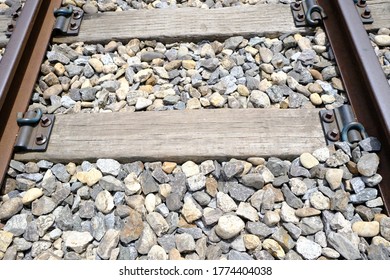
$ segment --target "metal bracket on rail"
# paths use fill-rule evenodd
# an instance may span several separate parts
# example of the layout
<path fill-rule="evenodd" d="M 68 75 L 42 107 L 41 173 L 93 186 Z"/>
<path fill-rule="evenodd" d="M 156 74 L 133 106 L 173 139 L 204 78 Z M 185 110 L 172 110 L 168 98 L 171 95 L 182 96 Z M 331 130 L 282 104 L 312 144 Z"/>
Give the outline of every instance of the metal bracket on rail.
<path fill-rule="evenodd" d="M 338 141 L 347 142 L 351 147 L 355 147 L 360 141 L 368 137 L 368 136 L 362 124 L 357 121 L 355 116 L 350 105 L 344 105 L 340 107 L 332 110 L 321 110 L 320 115 L 322 126 L 325 136 L 327 144 L 333 144 Z"/>
<path fill-rule="evenodd" d="M 314 27 L 321 24 L 322 20 L 328 16 L 324 12 L 322 7 L 318 5 L 317 0 L 304 0 L 302 1 L 298 1 L 291 3 L 291 9 L 294 21 L 295 27 Z"/>
<path fill-rule="evenodd" d="M 371 11 L 368 7 L 367 2 L 366 0 L 354 0 L 355 5 L 359 15 L 360 15 L 363 24 L 370 24 L 374 22 L 374 20 L 372 17 Z"/>
<path fill-rule="evenodd" d="M 54 16 L 56 17 L 56 21 L 53 30 L 53 35 L 56 36 L 60 35 L 61 36 L 77 36 L 79 32 L 80 26 L 83 18 L 84 12 L 82 9 L 74 6 L 63 7 L 58 9 L 54 11 Z"/>
<path fill-rule="evenodd" d="M 5 33 L 6 37 L 9 38 L 10 38 L 15 28 L 22 9 L 22 5 L 19 5 L 16 9 L 11 15 L 11 21 L 8 23 L 6 32 Z"/>
<path fill-rule="evenodd" d="M 17 122 L 20 128 L 19 131 L 14 148 L 17 152 L 34 151 L 45 151 L 47 147 L 50 136 L 55 118 L 53 114 L 43 114 L 40 108 L 33 111 L 28 111 L 23 117 L 23 114 L 19 112 Z"/>

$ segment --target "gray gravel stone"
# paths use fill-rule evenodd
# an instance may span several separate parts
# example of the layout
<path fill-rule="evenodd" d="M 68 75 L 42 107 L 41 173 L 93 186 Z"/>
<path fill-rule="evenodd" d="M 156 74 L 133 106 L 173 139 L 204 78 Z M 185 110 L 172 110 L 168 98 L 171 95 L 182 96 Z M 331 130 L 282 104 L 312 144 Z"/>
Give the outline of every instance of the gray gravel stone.
<path fill-rule="evenodd" d="M 228 255 L 228 260 L 254 260 L 248 253 L 244 252 L 239 252 L 235 250 L 231 250 Z"/>
<path fill-rule="evenodd" d="M 368 247 L 367 251 L 367 255 L 369 260 L 390 260 L 390 253 L 388 249 L 387 249 L 382 245 L 376 245 L 372 244 Z"/>
<path fill-rule="evenodd" d="M 110 258 L 111 256 L 112 251 L 117 247 L 119 240 L 120 236 L 120 232 L 116 230 L 112 229 L 109 229 L 101 240 L 96 252 L 100 257 L 101 258 L 106 260 Z"/>
<path fill-rule="evenodd" d="M 178 234 L 175 236 L 175 240 L 176 248 L 182 253 L 186 253 L 190 252 L 195 251 L 196 247 L 196 245 L 194 239 L 191 234 L 186 233 L 182 233 L 184 234 Z"/>
<path fill-rule="evenodd" d="M 119 192 L 124 191 L 124 185 L 121 181 L 110 175 L 109 175 L 102 177 L 99 181 L 99 185 L 104 189 L 110 192 Z"/>
<path fill-rule="evenodd" d="M 59 164 L 54 165 L 51 169 L 51 170 L 56 178 L 60 181 L 64 183 L 68 182 L 70 178 L 70 174 L 67 171 L 65 165 L 59 163 Z"/>
<path fill-rule="evenodd" d="M 296 209 L 301 208 L 303 207 L 303 203 L 299 198 L 295 196 L 287 185 L 283 185 L 283 186 L 281 189 L 283 193 L 284 197 L 286 201 L 289 206 Z"/>
<path fill-rule="evenodd" d="M 157 238 L 151 227 L 145 222 L 144 225 L 144 229 L 141 234 L 139 239 L 135 242 L 135 246 L 139 254 L 147 254 L 152 247 L 157 244 Z"/>
<path fill-rule="evenodd" d="M 283 226 L 289 233 L 294 239 L 298 239 L 302 232 L 302 230 L 297 226 L 292 223 L 283 223 Z"/>
<path fill-rule="evenodd" d="M 16 198 L 11 198 L 11 199 L 4 202 L 0 205 L 0 221 L 9 219 L 10 218 L 14 215 L 18 213 L 22 210 L 23 206 L 22 199 L 19 197 L 14 197 Z"/>
<path fill-rule="evenodd" d="M 67 204 L 66 206 L 62 208 L 56 216 L 55 218 L 56 226 L 58 226 L 58 228 L 64 231 L 69 231 L 73 230 L 73 217 L 72 212 Z M 94 209 L 94 206 L 92 201 L 92 209 Z"/>
<path fill-rule="evenodd" d="M 357 168 L 360 174 L 362 174 L 364 176 L 373 176 L 377 171 L 379 164 L 379 157 L 375 154 L 364 154 L 359 160 L 357 164 Z"/>
<path fill-rule="evenodd" d="M 357 203 L 357 204 L 369 201 L 376 198 L 378 194 L 378 190 L 373 188 L 365 188 L 365 189 L 356 194 L 352 194 L 350 197 L 350 201 L 353 203 Z"/>
<path fill-rule="evenodd" d="M 380 233 L 386 240 L 390 241 L 390 219 L 389 217 L 385 217 L 381 219 L 380 224 Z"/>
<path fill-rule="evenodd" d="M 314 217 L 310 217 L 302 218 L 299 225 L 302 231 L 302 235 L 311 235 L 323 230 L 324 226 L 320 217 L 318 216 L 312 216 Z"/>
<path fill-rule="evenodd" d="M 153 213 L 149 213 L 146 217 L 146 220 L 154 231 L 155 233 L 158 237 L 162 235 L 164 233 L 168 231 L 169 227 L 168 223 L 166 221 L 162 215 L 158 213 L 155 212 L 151 212 Z"/>
<path fill-rule="evenodd" d="M 246 230 L 250 233 L 258 236 L 261 238 L 265 238 L 269 236 L 275 232 L 276 230 L 276 228 L 272 228 L 261 222 L 247 222 L 246 225 Z"/>
<path fill-rule="evenodd" d="M 7 222 L 4 227 L 3 230 L 11 233 L 15 236 L 21 236 L 26 231 L 27 227 L 27 214 L 20 214 L 18 215 L 12 216 Z"/>
<path fill-rule="evenodd" d="M 246 174 L 241 177 L 241 183 L 246 186 L 255 188 L 256 189 L 261 189 L 264 185 L 264 180 L 260 173 L 251 173 L 250 174 Z"/>
<path fill-rule="evenodd" d="M 361 256 L 359 251 L 357 247 L 346 237 L 340 233 L 330 232 L 327 237 L 327 240 L 330 245 L 346 259 L 351 260 L 361 259 Z"/>
<path fill-rule="evenodd" d="M 153 193 L 158 192 L 159 188 L 158 184 L 155 181 L 152 176 L 151 172 L 147 170 L 146 170 L 144 171 L 143 171 L 140 177 L 140 181 L 143 192 L 146 195 L 150 193 Z"/>
<path fill-rule="evenodd" d="M 369 137 L 364 139 L 359 142 L 359 145 L 363 151 L 372 152 L 377 152 L 381 150 L 381 144 L 379 140 L 375 137 Z"/>
<path fill-rule="evenodd" d="M 224 165 L 222 170 L 224 175 L 228 180 L 235 176 L 239 174 L 244 170 L 244 166 L 242 162 L 238 161 L 236 162 L 228 162 Z"/>
<path fill-rule="evenodd" d="M 224 46 L 227 50 L 228 49 L 234 50 L 240 45 L 244 38 L 241 36 L 237 36 L 235 37 L 231 37 L 226 40 L 225 39 Z"/>
<path fill-rule="evenodd" d="M 228 190 L 231 197 L 237 201 L 241 201 L 243 202 L 247 201 L 249 197 L 251 197 L 254 193 L 255 191 L 251 188 L 249 188 L 240 184 L 236 184 Z"/>
<path fill-rule="evenodd" d="M 108 175 L 117 176 L 119 173 L 121 167 L 120 163 L 115 160 L 111 159 L 98 159 L 96 163 L 96 164 L 99 169 L 104 175 Z"/>
<path fill-rule="evenodd" d="M 39 237 L 38 229 L 36 221 L 31 221 L 27 226 L 25 233 L 23 234 L 23 238 L 28 241 L 33 242 L 38 241 L 40 236 Z"/>
<path fill-rule="evenodd" d="M 32 205 L 31 210 L 33 215 L 38 216 L 44 215 L 52 212 L 56 206 L 56 203 L 51 198 L 46 196 L 42 196 L 42 197 L 32 202 Z"/>

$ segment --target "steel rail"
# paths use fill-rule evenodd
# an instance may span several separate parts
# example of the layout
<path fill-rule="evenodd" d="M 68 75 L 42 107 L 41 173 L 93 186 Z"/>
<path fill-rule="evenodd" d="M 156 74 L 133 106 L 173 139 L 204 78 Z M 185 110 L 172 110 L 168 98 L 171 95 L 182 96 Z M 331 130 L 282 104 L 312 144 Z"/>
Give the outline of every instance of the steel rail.
<path fill-rule="evenodd" d="M 25 4 L 18 20 L 17 25 L 9 41 L 4 55 L 0 63 L 0 183 L 2 183 L 8 169 L 8 165 L 12 156 L 14 143 L 19 129 L 16 120 L 18 112 L 25 112 L 29 104 L 35 83 L 40 70 L 40 66 L 45 54 L 55 20 L 53 10 L 61 6 L 61 0 L 28 0 Z"/>
<path fill-rule="evenodd" d="M 363 26 L 360 16 L 356 11 L 353 1 L 339 0 L 318 0 L 319 5 L 323 8 L 328 17 L 322 21 L 324 26 L 334 53 L 338 67 L 340 71 L 349 100 L 353 108 L 358 121 L 362 123 L 369 135 L 377 137 L 381 142 L 382 148 L 379 154 L 380 158 L 380 170 L 383 180 L 379 187 L 384 202 L 385 210 L 390 214 L 390 97 L 390 87 L 375 53 L 366 31 Z"/>

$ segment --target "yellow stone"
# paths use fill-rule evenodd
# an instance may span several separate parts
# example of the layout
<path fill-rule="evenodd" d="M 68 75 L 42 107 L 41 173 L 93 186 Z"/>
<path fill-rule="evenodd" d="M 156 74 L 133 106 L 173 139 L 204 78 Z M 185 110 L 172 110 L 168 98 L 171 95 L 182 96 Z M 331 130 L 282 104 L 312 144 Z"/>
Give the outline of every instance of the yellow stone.
<path fill-rule="evenodd" d="M 92 186 L 98 182 L 103 176 L 101 172 L 95 168 L 93 168 L 87 172 L 79 172 L 76 174 L 76 178 L 81 182 L 84 184 L 87 184 L 88 186 Z"/>
<path fill-rule="evenodd" d="M 67 171 L 70 175 L 74 175 L 76 172 L 76 164 L 74 163 L 70 163 L 66 165 L 66 169 Z"/>
<path fill-rule="evenodd" d="M 253 250 L 261 246 L 261 241 L 259 237 L 255 235 L 251 234 L 245 234 L 243 237 L 244 244 L 247 249 L 249 250 Z"/>
<path fill-rule="evenodd" d="M 172 187 L 168 184 L 161 184 L 159 187 L 159 194 L 163 197 L 165 198 L 168 197 L 172 190 Z"/>
<path fill-rule="evenodd" d="M 37 199 L 43 195 L 43 193 L 42 189 L 38 188 L 31 188 L 25 193 L 22 199 L 22 203 L 25 205 L 28 204 Z"/>
<path fill-rule="evenodd" d="M 153 86 L 149 85 L 142 85 L 144 86 L 140 86 L 139 89 L 141 91 L 143 91 L 149 94 L 151 94 L 154 90 Z"/>
<path fill-rule="evenodd" d="M 376 221 L 380 223 L 380 221 L 383 219 L 381 218 L 388 217 L 386 214 L 379 213 L 381 214 L 375 214 L 374 217 L 374 221 Z"/>
<path fill-rule="evenodd" d="M 169 260 L 182 260 L 185 258 L 182 258 L 180 252 L 175 248 L 174 248 L 170 250 L 169 253 Z"/>
<path fill-rule="evenodd" d="M 164 162 L 162 166 L 163 171 L 168 174 L 171 174 L 176 167 L 177 165 L 177 163 L 171 162 Z"/>
<path fill-rule="evenodd" d="M 4 252 L 5 253 L 7 249 L 12 242 L 13 238 L 13 234 L 9 232 L 5 231 L 0 231 L 0 252 Z"/>
<path fill-rule="evenodd" d="M 237 90 L 238 92 L 241 96 L 245 96 L 245 97 L 249 96 L 249 92 L 250 93 L 248 88 L 244 85 L 240 84 L 237 86 Z"/>
<path fill-rule="evenodd" d="M 195 69 L 196 67 L 196 62 L 192 60 L 183 60 L 182 63 L 182 67 L 186 69 L 186 70 Z"/>
<path fill-rule="evenodd" d="M 285 255 L 285 253 L 283 249 L 279 244 L 279 243 L 272 239 L 265 239 L 262 244 L 263 248 L 267 250 L 271 255 L 279 259 L 284 259 Z"/>
<path fill-rule="evenodd" d="M 369 222 L 361 221 L 357 221 L 359 222 L 355 222 L 352 226 L 352 230 L 356 233 L 361 237 L 373 237 L 379 234 L 380 229 L 380 225 L 379 222 L 375 221 Z"/>
<path fill-rule="evenodd" d="M 215 178 L 213 178 L 210 174 L 210 177 L 207 177 L 206 180 L 206 191 L 210 196 L 215 197 L 218 191 L 218 183 Z"/>

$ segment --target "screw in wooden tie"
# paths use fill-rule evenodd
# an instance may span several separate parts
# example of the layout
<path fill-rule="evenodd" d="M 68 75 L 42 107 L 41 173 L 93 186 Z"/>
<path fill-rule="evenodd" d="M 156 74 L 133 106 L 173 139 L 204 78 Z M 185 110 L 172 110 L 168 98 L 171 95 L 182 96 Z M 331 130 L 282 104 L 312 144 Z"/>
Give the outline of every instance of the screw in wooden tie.
<path fill-rule="evenodd" d="M 50 126 L 51 122 L 51 121 L 47 116 L 43 116 L 41 119 L 41 125 L 42 127 L 46 127 Z"/>
<path fill-rule="evenodd" d="M 367 5 L 367 1 L 365 0 L 360 0 L 357 5 L 359 6 L 357 7 L 366 7 Z"/>
<path fill-rule="evenodd" d="M 329 111 L 328 111 L 322 116 L 322 120 L 327 123 L 330 123 L 334 121 L 334 116 L 333 112 Z"/>
<path fill-rule="evenodd" d="M 361 15 L 361 17 L 367 19 L 371 17 L 371 13 L 370 9 L 366 8 L 365 10 Z"/>
<path fill-rule="evenodd" d="M 339 131 L 336 129 L 334 129 L 330 131 L 327 134 L 327 138 L 332 141 L 336 141 L 340 139 Z"/>
<path fill-rule="evenodd" d="M 77 28 L 77 24 L 75 22 L 71 22 L 70 25 L 70 29 L 72 30 L 76 30 Z"/>
<path fill-rule="evenodd" d="M 74 11 L 73 16 L 74 19 L 78 19 L 81 18 L 82 15 L 81 14 L 79 11 Z"/>
<path fill-rule="evenodd" d="M 296 3 L 293 3 L 292 7 L 295 11 L 299 11 L 301 7 L 301 4 L 298 2 L 294 2 Z"/>
<path fill-rule="evenodd" d="M 36 136 L 35 144 L 36 143 L 38 145 L 42 145 L 46 143 L 47 139 L 43 134 L 40 134 Z"/>

